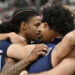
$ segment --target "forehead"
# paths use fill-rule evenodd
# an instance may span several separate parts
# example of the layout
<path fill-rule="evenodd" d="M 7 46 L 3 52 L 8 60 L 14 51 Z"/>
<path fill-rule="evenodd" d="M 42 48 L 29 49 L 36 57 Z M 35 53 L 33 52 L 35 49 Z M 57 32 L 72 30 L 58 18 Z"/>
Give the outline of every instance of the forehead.
<path fill-rule="evenodd" d="M 42 20 L 40 16 L 34 16 L 36 17 L 32 17 L 30 20 L 30 22 L 34 23 L 41 22 L 41 20 Z"/>

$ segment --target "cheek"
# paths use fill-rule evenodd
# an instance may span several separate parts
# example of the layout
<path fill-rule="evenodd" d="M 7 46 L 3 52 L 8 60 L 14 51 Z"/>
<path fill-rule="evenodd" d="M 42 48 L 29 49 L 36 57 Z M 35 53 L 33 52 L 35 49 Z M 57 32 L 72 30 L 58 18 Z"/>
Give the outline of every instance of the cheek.
<path fill-rule="evenodd" d="M 47 30 L 43 32 L 43 37 L 44 39 L 48 39 L 52 36 L 50 36 L 50 32 Z"/>
<path fill-rule="evenodd" d="M 36 27 L 32 26 L 28 29 L 30 29 L 30 31 L 36 31 L 37 30 Z"/>
<path fill-rule="evenodd" d="M 47 36 L 47 32 L 44 30 L 42 30 L 41 33 L 42 39 L 45 39 Z"/>
<path fill-rule="evenodd" d="M 48 36 L 48 32 L 47 29 L 45 29 L 42 31 L 42 35 L 45 37 Z"/>
<path fill-rule="evenodd" d="M 34 34 L 35 33 L 37 32 L 37 28 L 34 27 L 32 30 Z"/>
<path fill-rule="evenodd" d="M 35 28 L 31 28 L 30 33 L 33 35 L 35 35 L 37 31 L 37 29 Z"/>

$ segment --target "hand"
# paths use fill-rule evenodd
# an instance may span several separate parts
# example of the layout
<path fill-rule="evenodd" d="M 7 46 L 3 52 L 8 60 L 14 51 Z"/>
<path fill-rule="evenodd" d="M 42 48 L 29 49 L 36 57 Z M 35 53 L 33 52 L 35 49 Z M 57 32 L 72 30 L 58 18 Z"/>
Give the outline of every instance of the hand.
<path fill-rule="evenodd" d="M 31 61 L 35 61 L 40 55 L 44 55 L 42 56 L 46 55 L 47 50 L 48 52 L 48 47 L 44 44 L 37 44 L 34 49 L 31 53 L 29 57 L 30 60 L 31 58 Z"/>
<path fill-rule="evenodd" d="M 13 32 L 9 33 L 8 34 L 9 38 L 11 41 L 11 42 L 15 44 L 26 45 L 26 42 L 24 38 L 20 36 Z"/>

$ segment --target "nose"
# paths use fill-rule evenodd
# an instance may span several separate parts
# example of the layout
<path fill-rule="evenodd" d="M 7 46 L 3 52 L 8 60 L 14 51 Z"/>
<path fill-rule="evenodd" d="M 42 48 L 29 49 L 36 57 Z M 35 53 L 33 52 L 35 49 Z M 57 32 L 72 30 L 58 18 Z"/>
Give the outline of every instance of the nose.
<path fill-rule="evenodd" d="M 40 32 L 41 32 L 42 29 L 40 25 L 38 28 L 39 33 Z"/>
<path fill-rule="evenodd" d="M 38 30 L 38 33 L 41 33 L 41 30 Z"/>

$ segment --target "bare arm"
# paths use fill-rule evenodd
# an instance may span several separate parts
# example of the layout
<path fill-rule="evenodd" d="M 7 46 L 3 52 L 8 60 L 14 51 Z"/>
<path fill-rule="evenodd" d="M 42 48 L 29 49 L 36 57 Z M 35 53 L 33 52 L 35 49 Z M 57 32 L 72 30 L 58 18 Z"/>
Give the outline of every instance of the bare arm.
<path fill-rule="evenodd" d="M 52 63 L 53 67 L 54 67 L 60 63 L 65 57 L 71 53 L 74 49 L 73 49 L 75 44 L 74 43 L 75 39 L 72 38 L 75 36 L 75 31 L 73 31 L 71 32 L 65 36 L 61 42 L 57 45 L 56 46 L 53 51 L 52 54 Z"/>
<path fill-rule="evenodd" d="M 0 40 L 5 40 L 9 38 L 8 33 L 4 33 L 6 34 L 0 34 Z"/>
<path fill-rule="evenodd" d="M 27 68 L 28 65 L 34 61 L 41 55 L 45 55 L 47 53 L 43 52 L 40 51 L 42 51 L 41 47 L 38 51 L 37 49 L 34 51 L 32 51 L 30 55 L 26 58 L 25 58 L 16 64 L 15 65 L 16 61 L 14 61 L 14 60 L 9 58 L 7 62 L 1 72 L 1 75 L 11 75 L 9 74 L 14 75 L 19 75 L 20 72 Z M 44 51 L 47 51 L 47 49 L 44 49 Z M 37 46 L 35 47 L 37 48 Z"/>
<path fill-rule="evenodd" d="M 56 67 L 51 70 L 39 73 L 33 74 L 27 74 L 27 73 L 23 75 L 71 75 L 75 74 L 75 59 L 71 58 L 67 58 L 65 59 Z M 19 74 L 22 75 L 24 74 Z"/>
<path fill-rule="evenodd" d="M 32 45 L 21 46 L 16 44 L 14 44 L 10 46 L 7 51 L 7 56 L 13 58 L 18 59 L 19 60 L 24 59 L 24 58 L 29 56 L 31 52 L 37 49 L 37 50 L 41 49 L 42 50 L 48 49 L 49 48 L 45 45 L 44 44 Z"/>
<path fill-rule="evenodd" d="M 56 75 L 74 75 L 75 73 L 75 58 L 65 58 L 58 66 L 54 68 L 55 72 L 54 70 L 55 74 Z M 52 70 L 52 72 L 53 72 L 53 71 Z"/>
<path fill-rule="evenodd" d="M 15 44 L 26 45 L 27 44 L 25 38 L 22 37 L 13 32 L 9 33 L 0 34 L 0 41 L 3 40 L 11 39 L 10 40 L 11 42 Z"/>
<path fill-rule="evenodd" d="M 9 74 L 14 75 L 20 75 L 18 74 L 22 71 L 32 62 L 31 59 L 27 58 L 29 59 L 24 59 L 19 62 L 16 64 L 16 60 L 15 62 L 14 60 L 9 58 L 7 62 L 1 72 L 1 75 L 11 75 Z M 10 60 L 10 61 L 9 62 L 9 60 Z"/>
<path fill-rule="evenodd" d="M 11 44 L 13 45 L 10 45 L 7 51 L 7 56 L 13 58 L 18 59 L 16 60 L 20 60 L 24 59 L 24 58 L 29 56 L 32 51 L 35 47 L 35 45 L 32 45 L 22 46 L 15 44 Z"/>

